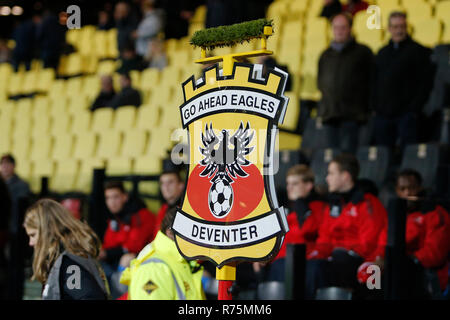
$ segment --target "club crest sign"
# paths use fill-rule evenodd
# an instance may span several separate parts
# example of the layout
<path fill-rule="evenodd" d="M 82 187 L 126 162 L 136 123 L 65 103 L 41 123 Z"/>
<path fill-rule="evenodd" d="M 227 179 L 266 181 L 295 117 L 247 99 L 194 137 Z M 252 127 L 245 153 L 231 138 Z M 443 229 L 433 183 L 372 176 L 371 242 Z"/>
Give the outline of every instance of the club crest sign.
<path fill-rule="evenodd" d="M 278 69 L 271 70 L 263 80 L 260 66 L 235 62 L 232 75 L 222 77 L 217 64 L 205 69 L 201 78 L 196 81 L 193 76 L 183 83 L 184 102 L 180 107 L 183 129 L 187 129 L 189 144 L 189 164 L 186 190 L 181 207 L 177 212 L 173 225 L 175 241 L 180 252 L 186 259 L 208 259 L 219 267 L 234 261 L 261 261 L 275 256 L 281 246 L 285 234 L 288 230 L 284 209 L 278 206 L 273 183 L 274 162 L 273 157 L 278 124 L 282 123 L 286 112 L 288 100 L 283 94 L 288 74 Z"/>

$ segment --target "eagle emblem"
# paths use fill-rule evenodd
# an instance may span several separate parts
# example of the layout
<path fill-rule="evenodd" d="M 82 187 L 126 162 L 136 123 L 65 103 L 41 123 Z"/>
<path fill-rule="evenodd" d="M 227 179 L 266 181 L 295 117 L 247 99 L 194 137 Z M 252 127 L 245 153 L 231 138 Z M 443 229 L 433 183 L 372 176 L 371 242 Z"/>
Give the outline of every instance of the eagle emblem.
<path fill-rule="evenodd" d="M 237 177 L 246 177 L 249 175 L 241 168 L 249 165 L 252 163 L 245 157 L 252 152 L 253 147 L 249 147 L 254 135 L 248 121 L 245 129 L 242 121 L 239 127 L 232 137 L 227 129 L 221 130 L 221 139 L 215 134 L 211 122 L 208 129 L 208 124 L 206 124 L 204 133 L 202 133 L 202 141 L 203 147 L 200 147 L 200 151 L 204 158 L 200 161 L 200 165 L 205 167 L 200 174 L 201 177 L 206 177 L 211 178 L 211 185 L 208 196 L 209 208 L 212 214 L 218 218 L 223 218 L 230 212 L 233 205 L 234 192 L 231 185 Z"/>

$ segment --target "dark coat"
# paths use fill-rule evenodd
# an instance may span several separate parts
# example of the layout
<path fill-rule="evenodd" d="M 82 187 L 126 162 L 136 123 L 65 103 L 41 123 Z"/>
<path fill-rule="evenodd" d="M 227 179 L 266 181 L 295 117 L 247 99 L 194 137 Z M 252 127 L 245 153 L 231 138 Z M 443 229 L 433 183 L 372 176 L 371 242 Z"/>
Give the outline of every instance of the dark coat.
<path fill-rule="evenodd" d="M 116 109 L 120 107 L 121 106 L 125 106 L 132 105 L 138 107 L 140 106 L 142 102 L 141 97 L 139 91 L 131 87 L 126 87 L 128 88 L 124 88 L 114 96 L 114 98 L 110 101 L 108 106 L 109 106 L 114 109 Z"/>
<path fill-rule="evenodd" d="M 351 40 L 340 52 L 330 47 L 322 53 L 319 61 L 318 80 L 318 87 L 322 94 L 322 98 L 319 104 L 318 114 L 325 122 L 337 120 L 342 120 L 364 122 L 368 119 L 369 111 L 370 81 L 373 64 L 373 55 L 371 50 L 367 46 L 359 44 L 354 40 Z"/>
<path fill-rule="evenodd" d="M 392 41 L 380 50 L 376 57 L 376 70 L 373 81 L 373 89 L 371 101 L 373 109 L 380 115 L 386 117 L 396 117 L 409 112 L 417 113 L 421 111 L 428 97 L 432 84 L 432 67 L 430 58 L 431 50 L 414 41 L 408 37 L 395 48 Z"/>

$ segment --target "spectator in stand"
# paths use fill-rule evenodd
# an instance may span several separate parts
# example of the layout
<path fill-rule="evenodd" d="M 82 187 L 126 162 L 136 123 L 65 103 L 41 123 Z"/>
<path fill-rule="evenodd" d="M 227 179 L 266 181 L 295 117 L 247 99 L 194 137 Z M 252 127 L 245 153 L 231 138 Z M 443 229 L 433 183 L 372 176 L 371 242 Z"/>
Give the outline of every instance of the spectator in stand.
<path fill-rule="evenodd" d="M 159 33 L 163 31 L 164 27 L 164 12 L 160 9 L 155 9 L 155 0 L 144 0 L 142 4 L 142 11 L 144 16 L 141 22 L 140 22 L 136 31 L 136 53 L 142 58 L 147 54 L 148 48 L 150 43 L 155 40 Z"/>
<path fill-rule="evenodd" d="M 132 34 L 137 30 L 138 21 L 136 17 L 132 14 L 131 10 L 130 5 L 126 2 L 121 1 L 116 4 L 114 12 L 115 27 L 117 28 L 117 38 L 118 50 L 121 54 L 126 45 L 132 41 Z"/>
<path fill-rule="evenodd" d="M 167 211 L 171 209 L 181 205 L 181 200 L 185 186 L 184 182 L 181 178 L 179 171 L 173 170 L 167 170 L 162 173 L 159 180 L 161 193 L 164 200 L 164 202 L 159 211 L 157 215 L 157 221 L 155 225 L 155 234 L 159 229 L 162 221 Z"/>
<path fill-rule="evenodd" d="M 114 27 L 114 23 L 111 16 L 109 12 L 105 10 L 100 10 L 98 14 L 98 29 L 101 30 L 109 30 Z"/>
<path fill-rule="evenodd" d="M 122 293 L 117 291 L 118 284 L 113 279 L 119 279 L 122 271 L 128 266 L 130 262 L 143 247 L 148 243 L 152 241 L 155 235 L 154 231 L 155 227 L 155 216 L 146 208 L 144 203 L 139 199 L 132 199 L 126 192 L 122 183 L 117 181 L 111 181 L 105 184 L 105 198 L 107 207 L 112 216 L 108 221 L 108 226 L 104 236 L 103 245 L 99 255 L 99 258 L 111 285 L 111 291 L 113 298 L 119 297 Z"/>
<path fill-rule="evenodd" d="M 387 221 L 386 210 L 378 199 L 370 193 L 364 193 L 356 184 L 359 171 L 358 161 L 354 155 L 343 153 L 334 158 L 329 165 L 327 179 L 329 193 L 318 236 L 314 250 L 308 254 L 307 267 L 308 280 L 307 285 L 307 292 L 314 295 L 316 290 L 321 287 L 340 287 L 353 289 L 353 296 L 356 300 L 361 297 L 361 287 L 355 277 L 358 268 L 370 255 L 375 250 L 380 232 L 386 227 Z M 308 296 L 309 300 L 315 296 Z"/>
<path fill-rule="evenodd" d="M 173 38 L 178 39 L 188 35 L 189 21 L 193 17 L 195 9 L 202 1 L 194 0 L 190 1 L 180 0 L 159 0 L 162 8 L 166 14 L 166 22 L 164 28 L 165 39 L 169 39 Z"/>
<path fill-rule="evenodd" d="M 432 82 L 431 51 L 414 41 L 407 33 L 407 18 L 405 13 L 399 12 L 391 12 L 389 19 L 389 30 L 391 38 L 390 42 L 380 50 L 376 57 L 376 70 L 373 81 L 371 103 L 373 103 L 372 109 L 376 112 L 375 127 L 375 139 L 377 144 L 395 147 L 398 138 L 400 147 L 417 142 L 417 126 L 418 116 L 427 100 Z"/>
<path fill-rule="evenodd" d="M 23 21 L 16 26 L 12 34 L 12 38 L 15 42 L 15 46 L 12 52 L 12 65 L 17 73 L 19 67 L 21 63 L 24 63 L 26 71 L 30 70 L 31 66 L 31 62 L 34 53 L 36 41 L 36 33 L 37 25 L 41 22 L 41 17 L 36 13 L 31 19 Z"/>
<path fill-rule="evenodd" d="M 119 91 L 109 103 L 107 106 L 116 109 L 122 106 L 127 106 L 132 105 L 138 107 L 141 105 L 141 96 L 138 90 L 134 89 L 132 86 L 132 82 L 131 78 L 129 74 L 125 73 L 120 75 L 120 81 L 121 91 Z"/>
<path fill-rule="evenodd" d="M 96 109 L 106 107 L 110 105 L 110 103 L 114 97 L 115 96 L 115 92 L 113 84 L 113 78 L 109 75 L 102 75 L 101 78 L 101 90 L 99 94 L 93 103 L 90 109 L 91 111 L 95 111 Z"/>
<path fill-rule="evenodd" d="M 342 6 L 340 2 L 340 0 L 324 0 L 324 5 L 321 13 L 320 16 L 325 18 L 330 19 L 337 14 L 342 12 Z"/>
<path fill-rule="evenodd" d="M 369 5 L 366 1 L 362 0 L 349 0 L 348 3 L 343 5 L 343 11 L 350 13 L 353 17 L 357 12 L 362 11 L 366 11 L 369 6 Z"/>
<path fill-rule="evenodd" d="M 43 62 L 43 68 L 52 68 L 57 70 L 59 63 L 59 59 L 63 49 L 65 42 L 65 34 L 67 27 L 59 22 L 58 17 L 54 14 L 48 11 L 43 14 L 42 21 L 38 24 L 37 31 L 37 42 L 39 47 L 40 53 L 40 57 Z"/>
<path fill-rule="evenodd" d="M 329 47 L 322 54 L 319 61 L 318 74 L 318 87 L 323 95 L 318 107 L 318 115 L 322 118 L 324 125 L 330 127 L 328 140 L 331 146 L 337 147 L 346 152 L 355 152 L 358 145 L 358 129 L 368 120 L 369 114 L 370 82 L 374 59 L 371 49 L 364 45 L 357 43 L 352 36 L 352 17 L 347 13 L 338 13 L 331 20 L 334 38 Z"/>
<path fill-rule="evenodd" d="M 164 69 L 168 64 L 168 60 L 167 55 L 165 51 L 164 41 L 160 39 L 156 39 L 152 41 L 149 44 L 148 52 L 145 58 L 148 63 L 148 68 L 156 68 L 160 70 Z"/>
<path fill-rule="evenodd" d="M 419 298 L 441 297 L 448 283 L 448 255 L 450 251 L 450 218 L 448 212 L 434 200 L 427 197 L 422 185 L 422 177 L 418 172 L 412 169 L 404 169 L 398 175 L 396 182 L 396 193 L 398 197 L 407 200 L 406 239 L 405 284 L 406 292 L 413 298 Z M 368 262 L 362 264 L 358 271 L 358 280 L 364 284 L 368 278 L 367 269 L 371 264 L 376 264 L 383 270 L 385 248 L 387 244 L 387 228 L 384 228 L 379 238 L 378 247 Z M 435 284 L 431 279 L 438 279 Z M 431 290 L 428 288 L 436 288 Z"/>
<path fill-rule="evenodd" d="M 142 71 L 145 67 L 144 62 L 140 56 L 136 54 L 136 53 L 133 43 L 132 45 L 131 43 L 126 46 L 121 54 L 120 61 L 121 61 L 121 65 L 116 71 L 117 73 L 124 74 L 128 73 L 133 70 Z"/>
<path fill-rule="evenodd" d="M 289 229 L 282 246 L 274 261 L 267 265 L 264 269 L 263 281 L 284 281 L 286 246 L 288 244 L 306 244 L 307 256 L 314 248 L 315 242 L 318 236 L 319 229 L 322 219 L 322 215 L 326 205 L 321 199 L 314 189 L 314 174 L 308 166 L 300 164 L 292 167 L 287 171 L 286 183 L 287 195 L 290 202 L 290 212 L 287 217 Z M 256 263 L 255 267 L 258 272 L 258 270 L 262 264 Z"/>
<path fill-rule="evenodd" d="M 18 201 L 22 198 L 26 198 L 30 196 L 31 192 L 28 183 L 21 179 L 15 172 L 16 164 L 15 158 L 10 154 L 6 154 L 1 157 L 0 162 L 0 170 L 1 176 L 6 183 L 11 197 L 12 203 L 12 214 L 17 212 Z M 11 234 L 15 234 L 19 231 L 20 225 L 20 221 L 17 225 L 17 217 L 12 216 L 10 222 L 10 226 L 9 226 Z"/>

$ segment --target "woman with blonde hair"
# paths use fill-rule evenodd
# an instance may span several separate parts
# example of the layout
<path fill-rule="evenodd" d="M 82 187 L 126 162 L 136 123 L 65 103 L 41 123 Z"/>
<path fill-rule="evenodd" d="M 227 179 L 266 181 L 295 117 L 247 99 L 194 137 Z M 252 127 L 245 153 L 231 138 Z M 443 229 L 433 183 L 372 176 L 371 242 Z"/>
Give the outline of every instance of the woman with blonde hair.
<path fill-rule="evenodd" d="M 33 275 L 32 279 L 41 282 L 43 286 L 42 300 L 103 300 L 109 298 L 109 288 L 102 269 L 96 260 L 102 243 L 92 229 L 85 223 L 77 219 L 59 203 L 50 199 L 41 199 L 27 210 L 24 221 L 24 227 L 29 238 L 29 245 L 34 248 L 33 266 Z"/>

